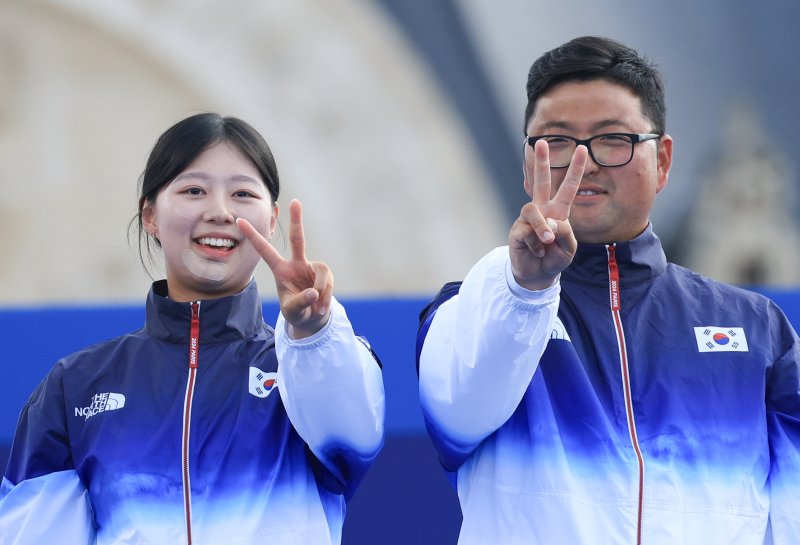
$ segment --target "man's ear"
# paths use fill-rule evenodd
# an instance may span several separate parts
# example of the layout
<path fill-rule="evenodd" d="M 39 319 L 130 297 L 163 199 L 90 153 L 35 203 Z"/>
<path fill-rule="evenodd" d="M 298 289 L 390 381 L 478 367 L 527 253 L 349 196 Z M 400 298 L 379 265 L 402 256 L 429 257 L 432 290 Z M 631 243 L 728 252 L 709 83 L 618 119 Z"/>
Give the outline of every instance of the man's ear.
<path fill-rule="evenodd" d="M 672 164 L 673 141 L 670 136 L 665 134 L 658 143 L 657 171 L 658 179 L 656 189 L 657 193 L 661 192 L 667 185 L 669 172 Z"/>
<path fill-rule="evenodd" d="M 532 186 L 526 175 L 525 169 L 525 165 L 523 163 L 523 187 L 529 198 L 533 199 L 532 190 Z"/>

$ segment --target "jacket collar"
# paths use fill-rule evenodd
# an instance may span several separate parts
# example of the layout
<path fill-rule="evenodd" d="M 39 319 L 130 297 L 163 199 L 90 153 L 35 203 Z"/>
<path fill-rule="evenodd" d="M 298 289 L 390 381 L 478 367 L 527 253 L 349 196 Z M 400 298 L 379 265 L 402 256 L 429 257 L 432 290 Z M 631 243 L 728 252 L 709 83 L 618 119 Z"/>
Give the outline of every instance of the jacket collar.
<path fill-rule="evenodd" d="M 666 269 L 667 261 L 660 240 L 653 231 L 652 225 L 648 224 L 644 232 L 637 237 L 629 241 L 616 243 L 616 258 L 619 268 L 622 285 L 633 285 L 650 282 Z M 569 267 L 562 274 L 562 278 L 568 281 L 607 285 L 609 280 L 608 265 L 608 244 L 597 244 L 579 243 L 576 255 Z"/>
<path fill-rule="evenodd" d="M 200 305 L 200 345 L 220 342 L 227 342 L 252 336 L 265 327 L 262 315 L 262 305 L 255 281 L 251 280 L 249 284 L 238 294 L 217 299 L 203 300 Z M 191 302 L 175 302 L 167 297 L 167 280 L 161 280 L 153 283 L 146 302 L 146 331 L 152 336 L 163 341 L 177 343 L 187 343 L 190 337 L 191 317 Z"/>

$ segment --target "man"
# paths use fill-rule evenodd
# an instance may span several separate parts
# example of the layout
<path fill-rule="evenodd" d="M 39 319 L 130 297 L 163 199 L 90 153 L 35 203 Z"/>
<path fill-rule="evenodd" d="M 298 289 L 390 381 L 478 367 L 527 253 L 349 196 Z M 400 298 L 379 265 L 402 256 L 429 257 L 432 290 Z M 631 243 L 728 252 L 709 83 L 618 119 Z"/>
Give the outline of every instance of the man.
<path fill-rule="evenodd" d="M 531 198 L 510 230 L 508 246 L 493 250 L 475 265 L 462 283 L 448 284 L 423 312 L 417 346 L 421 402 L 428 428 L 443 464 L 456 480 L 463 518 L 459 544 L 756 544 L 795 544 L 800 542 L 800 340 L 781 311 L 765 297 L 707 279 L 667 261 L 648 218 L 657 194 L 666 186 L 672 159 L 673 139 L 666 134 L 663 82 L 656 68 L 630 48 L 609 39 L 583 36 L 546 53 L 534 63 L 528 76 L 524 153 L 524 188 Z"/>

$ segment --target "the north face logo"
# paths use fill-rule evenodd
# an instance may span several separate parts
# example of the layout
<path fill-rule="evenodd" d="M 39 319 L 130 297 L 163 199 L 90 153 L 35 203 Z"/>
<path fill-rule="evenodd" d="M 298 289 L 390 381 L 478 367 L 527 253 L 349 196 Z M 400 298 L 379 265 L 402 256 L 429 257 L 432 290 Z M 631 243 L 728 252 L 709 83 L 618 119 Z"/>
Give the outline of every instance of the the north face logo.
<path fill-rule="evenodd" d="M 102 393 L 94 395 L 89 406 L 81 408 L 75 406 L 75 416 L 83 416 L 86 420 L 95 415 L 102 412 L 120 409 L 125 406 L 125 398 L 124 394 L 118 393 Z"/>

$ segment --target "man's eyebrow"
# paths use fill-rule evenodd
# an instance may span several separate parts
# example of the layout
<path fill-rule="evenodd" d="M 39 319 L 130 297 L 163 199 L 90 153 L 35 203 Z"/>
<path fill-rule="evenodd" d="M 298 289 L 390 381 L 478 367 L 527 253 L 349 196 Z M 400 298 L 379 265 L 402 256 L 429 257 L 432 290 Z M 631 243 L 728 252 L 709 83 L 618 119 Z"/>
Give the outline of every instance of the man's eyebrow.
<path fill-rule="evenodd" d="M 611 126 L 620 126 L 627 127 L 627 125 L 618 119 L 608 119 L 602 120 L 597 122 L 591 126 L 592 131 L 598 131 L 607 128 Z"/>
<path fill-rule="evenodd" d="M 566 132 L 578 132 L 576 126 L 572 123 L 564 121 L 554 121 L 544 124 L 541 128 L 542 134 L 554 130 L 562 130 Z M 590 132 L 594 133 L 612 126 L 626 126 L 620 119 L 605 119 L 597 122 L 590 126 Z"/>
<path fill-rule="evenodd" d="M 562 130 L 566 132 L 573 130 L 573 127 L 570 123 L 558 121 L 555 121 L 544 124 L 541 128 L 541 132 L 546 133 L 554 129 L 558 130 Z"/>

